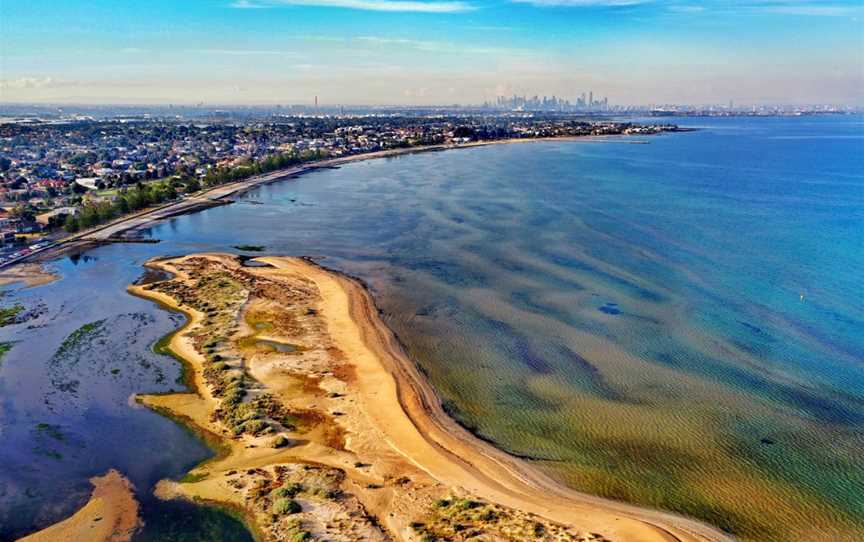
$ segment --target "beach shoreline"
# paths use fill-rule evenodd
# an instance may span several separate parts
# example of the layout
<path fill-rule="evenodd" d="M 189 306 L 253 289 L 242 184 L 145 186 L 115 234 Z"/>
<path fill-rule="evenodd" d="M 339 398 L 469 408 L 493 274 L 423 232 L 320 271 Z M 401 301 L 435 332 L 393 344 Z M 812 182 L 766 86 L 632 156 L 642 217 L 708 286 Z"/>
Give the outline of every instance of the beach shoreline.
<path fill-rule="evenodd" d="M 262 528 L 261 513 L 250 509 L 249 496 L 241 498 L 228 487 L 237 483 L 225 478 L 244 469 L 251 472 L 279 464 L 309 462 L 343 472 L 355 498 L 397 539 L 414 540 L 407 525 L 418 523 L 410 518 L 425 513 L 424 504 L 407 511 L 380 504 L 381 496 L 362 488 L 363 483 L 398 494 L 405 492 L 420 503 L 454 490 L 514 511 L 513 518 L 531 517 L 550 521 L 550 527 L 595 533 L 603 540 L 724 541 L 733 539 L 723 532 L 693 520 L 587 495 L 565 488 L 539 471 L 471 434 L 447 415 L 437 394 L 406 354 L 395 335 L 381 322 L 376 304 L 361 282 L 304 259 L 276 257 L 255 258 L 265 267 L 243 267 L 233 255 L 205 254 L 148 262 L 148 266 L 172 273 L 176 281 L 191 283 L 195 280 L 182 270 L 191 261 L 204 261 L 210 266 L 221 266 L 250 282 L 252 290 L 274 284 L 316 293 L 314 307 L 316 336 L 351 362 L 351 377 L 339 382 L 319 370 L 310 374 L 326 383 L 325 389 L 340 389 L 330 395 L 356 400 L 358 413 L 339 417 L 336 424 L 347 438 L 343 449 L 327 449 L 316 443 L 273 450 L 257 437 L 225 438 L 230 449 L 225 457 L 214 459 L 192 470 L 192 483 L 163 482 L 158 490 L 161 495 L 209 501 L 247 509 L 247 519 Z M 129 287 L 131 293 L 187 313 L 190 322 L 171 337 L 171 348 L 191 364 L 199 392 L 140 397 L 142 403 L 177 414 L 211 433 L 225 435 L 224 427 L 213 423 L 213 412 L 221 406 L 204 377 L 208 361 L 189 339 L 207 317 L 154 288 L 141 285 Z M 248 355 L 242 362 L 254 380 L 279 397 L 284 374 L 273 368 L 273 355 Z M 387 484 L 400 473 L 424 487 L 418 480 L 426 480 L 429 488 L 413 492 Z M 380 473 L 357 467 L 372 458 L 385 458 Z M 319 406 L 324 399 L 315 394 L 297 399 L 298 404 Z M 247 303 L 266 303 L 272 302 L 258 297 Z M 376 473 L 384 483 L 367 481 Z"/>
<path fill-rule="evenodd" d="M 604 142 L 609 141 L 646 143 L 643 136 L 607 135 L 592 135 L 532 138 L 520 138 L 477 141 L 458 144 L 441 144 L 393 149 L 326 159 L 295 166 L 202 190 L 185 198 L 123 216 L 85 231 L 69 235 L 50 247 L 40 249 L 25 257 L 3 265 L 0 269 L 12 269 L 28 263 L 45 263 L 71 253 L 80 253 L 100 245 L 114 242 L 124 233 L 149 227 L 161 221 L 182 215 L 191 214 L 217 206 L 231 204 L 231 196 L 239 196 L 257 187 L 302 175 L 320 169 L 331 169 L 355 162 L 425 153 L 508 144 L 550 142 Z M 631 136 L 632 140 L 623 139 Z"/>

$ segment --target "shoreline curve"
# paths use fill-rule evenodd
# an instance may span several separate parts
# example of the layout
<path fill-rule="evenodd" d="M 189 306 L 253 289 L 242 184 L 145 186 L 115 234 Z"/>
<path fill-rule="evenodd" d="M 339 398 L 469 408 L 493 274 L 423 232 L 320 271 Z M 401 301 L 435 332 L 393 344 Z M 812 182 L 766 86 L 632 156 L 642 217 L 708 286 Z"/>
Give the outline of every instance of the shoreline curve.
<path fill-rule="evenodd" d="M 470 433 L 444 412 L 439 395 L 410 359 L 395 334 L 380 319 L 380 310 L 362 281 L 324 267 L 309 259 L 271 256 L 253 258 L 267 267 L 243 267 L 235 256 L 227 254 L 200 254 L 147 262 L 151 266 L 184 278 L 174 265 L 199 257 L 248 276 L 289 286 L 300 283 L 314 286 L 325 327 L 334 344 L 348 357 L 356 370 L 356 398 L 364 415 L 392 449 L 439 484 L 461 490 L 506 507 L 561 524 L 599 532 L 617 541 L 728 542 L 735 538 L 702 522 L 664 512 L 585 494 L 566 487 L 530 465 Z M 180 402 L 169 406 L 172 396 L 142 396 L 143 403 L 176 412 L 188 407 L 187 418 L 208 431 L 209 412 L 218 407 L 218 401 L 208 389 L 203 376 L 204 359 L 189 343 L 188 336 L 204 318 L 190 307 L 183 307 L 168 295 L 132 285 L 129 292 L 187 314 L 189 321 L 172 336 L 171 348 L 191 364 L 198 384 L 197 401 L 190 392 L 173 394 Z M 195 469 L 203 479 L 191 484 L 174 484 L 161 490 L 166 495 L 231 502 L 220 485 L 219 479 L 232 467 L 255 464 L 259 467 L 290 459 L 310 460 L 301 453 L 249 451 L 248 440 L 230 444 L 234 449 L 229 457 Z M 325 454 L 312 458 L 354 474 L 342 457 Z M 259 374 L 252 374 L 266 386 L 272 373 L 259 369 Z M 256 515 L 250 512 L 247 516 L 254 523 Z M 391 527 L 391 534 L 401 532 Z M 390 520 L 381 518 L 390 527 Z"/>

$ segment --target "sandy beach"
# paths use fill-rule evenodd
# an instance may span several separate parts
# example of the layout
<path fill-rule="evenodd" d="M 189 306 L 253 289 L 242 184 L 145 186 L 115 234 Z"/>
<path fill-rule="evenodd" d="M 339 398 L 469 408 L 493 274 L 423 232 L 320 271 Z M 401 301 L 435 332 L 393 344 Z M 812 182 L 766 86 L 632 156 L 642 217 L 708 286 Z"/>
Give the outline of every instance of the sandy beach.
<path fill-rule="evenodd" d="M 381 319 L 370 295 L 359 282 L 298 258 L 266 257 L 254 260 L 254 268 L 227 254 L 204 254 L 151 262 L 150 266 L 174 274 L 172 280 L 130 287 L 130 292 L 187 314 L 190 322 L 172 337 L 170 346 L 191 368 L 196 392 L 139 397 L 139 401 L 194 426 L 199 432 L 220 443 L 222 452 L 178 482 L 163 481 L 156 490 L 159 497 L 203 500 L 240 510 L 259 537 L 266 540 L 326 538 L 330 540 L 433 540 L 437 539 L 518 540 L 709 541 L 732 540 L 726 534 L 696 521 L 581 494 L 564 487 L 525 463 L 474 437 L 445 414 L 438 398 Z"/>

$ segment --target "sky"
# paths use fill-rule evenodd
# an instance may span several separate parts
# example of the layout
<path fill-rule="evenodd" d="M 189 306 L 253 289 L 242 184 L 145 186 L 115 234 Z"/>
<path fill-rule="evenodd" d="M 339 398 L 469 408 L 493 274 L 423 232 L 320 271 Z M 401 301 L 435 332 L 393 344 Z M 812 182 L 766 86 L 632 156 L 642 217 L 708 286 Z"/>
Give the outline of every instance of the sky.
<path fill-rule="evenodd" d="M 554 95 L 572 100 L 589 90 L 615 104 L 762 104 L 766 103 L 864 105 L 864 0 L 444 0 L 0 0 L 0 102 L 115 104 L 311 104 L 316 95 L 322 105 L 396 104 L 415 105 L 476 104 L 504 95 Z"/>

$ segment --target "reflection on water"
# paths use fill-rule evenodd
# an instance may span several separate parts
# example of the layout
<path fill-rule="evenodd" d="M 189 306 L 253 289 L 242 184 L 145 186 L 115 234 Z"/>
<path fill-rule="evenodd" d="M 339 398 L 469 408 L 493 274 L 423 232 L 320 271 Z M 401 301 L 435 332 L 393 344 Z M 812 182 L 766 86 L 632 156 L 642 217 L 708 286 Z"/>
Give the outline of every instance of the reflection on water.
<path fill-rule="evenodd" d="M 692 514 L 754 540 L 786 540 L 790 537 L 862 538 L 864 467 L 860 454 L 864 424 L 864 352 L 860 277 L 864 268 L 864 151 L 861 138 L 814 138 L 809 136 L 861 134 L 860 117 L 812 119 L 710 119 L 702 132 L 652 138 L 649 145 L 562 143 L 509 145 L 364 162 L 261 188 L 247 195 L 260 205 L 230 205 L 171 220 L 149 232 L 162 243 L 104 246 L 58 266 L 65 279 L 48 287 L 10 295 L 26 304 L 44 304 L 48 309 L 38 329 L 3 329 L 1 334 L 19 341 L 7 355 L 0 379 L 4 399 L 0 419 L 15 444 L 0 442 L 0 460 L 10 457 L 33 464 L 27 483 L 23 474 L 0 473 L 1 498 L 12 498 L 38 522 L 63 515 L 44 497 L 20 498 L 27 487 L 44 485 L 81 503 L 87 477 L 113 466 L 130 475 L 143 495 L 159 477 L 176 475 L 207 453 L 172 423 L 129 405 L 129 394 L 175 387 L 176 365 L 147 351 L 150 343 L 177 324 L 176 318 L 124 293 L 149 256 L 260 245 L 269 253 L 324 257 L 322 263 L 359 276 L 371 286 L 388 320 L 464 424 L 579 489 Z M 58 373 L 51 360 L 65 338 L 82 325 L 105 319 L 121 324 L 103 337 L 105 350 L 124 353 L 116 361 L 95 351 Z M 31 429 L 40 422 L 68 425 L 83 443 L 111 442 L 114 448 L 92 462 L 72 453 L 60 460 L 36 451 L 56 449 Z M 44 398 L 80 405 L 64 418 L 45 409 Z M 105 433 L 96 432 L 88 414 L 114 416 Z M 143 438 L 130 443 L 118 428 L 138 422 Z M 163 373 L 141 367 L 141 358 Z"/>

